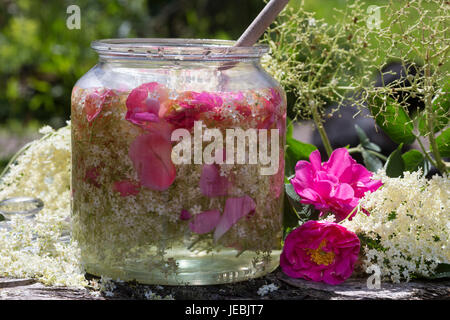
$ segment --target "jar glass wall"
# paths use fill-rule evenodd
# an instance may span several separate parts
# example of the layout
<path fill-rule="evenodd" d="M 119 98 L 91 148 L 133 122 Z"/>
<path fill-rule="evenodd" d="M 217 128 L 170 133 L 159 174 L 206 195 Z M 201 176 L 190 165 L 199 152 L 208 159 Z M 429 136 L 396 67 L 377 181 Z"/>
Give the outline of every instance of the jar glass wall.
<path fill-rule="evenodd" d="M 286 118 L 285 94 L 277 83 L 262 68 L 258 59 L 267 52 L 267 47 L 234 48 L 231 41 L 175 39 L 113 39 L 94 42 L 92 46 L 99 54 L 99 62 L 75 84 L 72 96 L 72 196 L 73 237 L 80 244 L 83 264 L 88 273 L 151 284 L 174 285 L 197 285 L 233 282 L 261 276 L 272 271 L 278 266 L 282 237 L 282 214 L 284 171 L 284 149 Z"/>

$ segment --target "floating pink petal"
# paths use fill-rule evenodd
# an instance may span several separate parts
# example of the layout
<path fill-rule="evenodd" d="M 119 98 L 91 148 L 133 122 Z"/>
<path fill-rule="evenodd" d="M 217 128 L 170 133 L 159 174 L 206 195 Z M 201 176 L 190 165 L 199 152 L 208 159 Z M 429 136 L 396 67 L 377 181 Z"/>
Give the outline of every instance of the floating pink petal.
<path fill-rule="evenodd" d="M 273 88 L 271 88 L 270 91 L 271 91 L 271 95 L 270 102 L 275 106 L 279 106 L 279 105 L 283 100 L 282 96 L 279 89 Z"/>
<path fill-rule="evenodd" d="M 113 191 L 119 192 L 122 197 L 133 196 L 139 194 L 140 190 L 140 186 L 129 181 L 125 180 L 123 181 L 118 181 L 114 183 L 113 187 Z"/>
<path fill-rule="evenodd" d="M 97 167 L 94 167 L 87 169 L 85 175 L 85 181 L 93 185 L 98 188 L 100 187 L 100 185 L 98 181 L 99 176 L 100 178 L 100 173 L 98 168 Z"/>
<path fill-rule="evenodd" d="M 220 219 L 220 213 L 218 210 L 212 209 L 214 210 L 205 211 L 195 216 L 191 222 L 189 224 L 189 228 L 190 228 L 192 232 L 194 232 L 198 234 L 203 234 L 208 233 L 214 230 L 214 229 L 217 225 Z"/>
<path fill-rule="evenodd" d="M 212 197 L 223 196 L 227 195 L 229 190 L 231 186 L 231 183 L 226 176 L 221 176 L 217 165 L 213 164 L 210 165 L 204 164 L 202 168 L 202 171 L 200 179 L 200 187 L 201 191 L 205 196 Z"/>
<path fill-rule="evenodd" d="M 224 106 L 234 106 L 235 110 L 241 114 L 243 116 L 247 118 L 252 116 L 252 107 L 247 101 L 244 95 L 241 91 L 237 91 L 239 92 L 222 92 L 221 94 L 224 100 Z"/>
<path fill-rule="evenodd" d="M 159 113 L 159 116 L 164 118 L 168 122 L 172 124 L 177 128 L 183 128 L 190 129 L 194 126 L 194 122 L 201 119 L 201 115 L 206 112 L 212 111 L 216 108 L 222 106 L 223 100 L 218 94 L 205 92 L 200 93 L 192 91 L 185 91 L 178 96 L 176 100 L 171 100 L 163 104 Z"/>
<path fill-rule="evenodd" d="M 218 224 L 214 233 L 215 242 L 221 237 L 235 224 L 242 218 L 248 215 L 254 211 L 256 207 L 254 200 L 250 197 L 246 195 L 246 196 L 234 198 L 229 198 L 226 200 L 224 212 Z"/>
<path fill-rule="evenodd" d="M 151 83 L 146 83 L 132 90 L 126 101 L 127 111 L 125 119 L 145 129 L 152 123 L 159 121 L 159 117 L 160 105 L 168 99 L 168 91 L 165 86 L 156 82 L 149 82 Z"/>
<path fill-rule="evenodd" d="M 179 219 L 185 221 L 190 220 L 192 216 L 190 212 L 184 209 L 183 209 L 180 214 L 180 215 Z"/>
<path fill-rule="evenodd" d="M 108 89 L 101 91 L 96 90 L 90 93 L 86 97 L 84 107 L 84 112 L 86 113 L 86 117 L 89 123 L 96 119 L 103 109 L 107 99 L 112 97 L 117 96 L 113 90 Z"/>
<path fill-rule="evenodd" d="M 277 121 L 277 127 L 279 130 L 279 135 L 284 138 L 286 133 L 286 114 L 280 115 Z"/>
<path fill-rule="evenodd" d="M 171 135 L 173 131 L 174 127 L 170 124 L 163 120 L 161 120 L 158 122 L 152 123 L 147 126 L 146 129 L 147 132 L 161 135 L 162 136 L 167 140 L 171 140 Z"/>
<path fill-rule="evenodd" d="M 176 176 L 176 170 L 171 159 L 171 152 L 172 148 L 171 141 L 165 136 L 155 132 L 150 132 L 138 137 L 130 144 L 129 154 L 139 178 L 142 186 L 155 190 L 163 191 L 168 189 L 174 181 Z"/>

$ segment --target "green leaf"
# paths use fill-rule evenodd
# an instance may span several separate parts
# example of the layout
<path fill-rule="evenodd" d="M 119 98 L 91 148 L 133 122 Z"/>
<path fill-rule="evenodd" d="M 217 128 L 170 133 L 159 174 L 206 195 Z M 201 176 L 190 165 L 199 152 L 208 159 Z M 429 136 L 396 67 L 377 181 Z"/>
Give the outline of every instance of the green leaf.
<path fill-rule="evenodd" d="M 444 263 L 439 263 L 434 271 L 434 273 L 432 276 L 424 277 L 430 279 L 435 279 L 450 278 L 450 264 Z"/>
<path fill-rule="evenodd" d="M 286 138 L 292 138 L 293 136 L 293 121 L 289 118 L 287 118 L 286 134 Z"/>
<path fill-rule="evenodd" d="M 301 142 L 293 138 L 287 138 L 286 142 L 287 146 L 286 152 L 285 154 L 286 168 L 285 172 L 287 176 L 295 173 L 295 167 L 296 163 L 300 160 L 309 160 L 309 156 L 311 152 L 317 149 L 314 145 L 309 144 Z"/>
<path fill-rule="evenodd" d="M 375 98 L 375 101 L 369 105 L 372 114 L 375 118 L 376 122 L 381 128 L 394 142 L 399 143 L 410 144 L 415 141 L 415 137 L 413 133 L 414 126 L 409 116 L 400 104 L 392 98 L 389 97 L 384 107 L 381 98 Z"/>
<path fill-rule="evenodd" d="M 414 150 L 410 150 L 402 155 L 405 167 L 405 171 L 410 171 L 412 172 L 417 170 L 419 166 L 423 161 L 424 160 L 424 156 L 420 151 L 416 150 L 412 149 Z"/>
<path fill-rule="evenodd" d="M 285 175 L 289 176 L 295 173 L 295 167 L 296 163 L 300 160 L 309 160 L 309 156 L 311 152 L 317 149 L 315 146 L 307 143 L 304 143 L 293 138 L 293 123 L 289 118 L 288 121 L 286 135 L 286 147 L 285 158 Z"/>
<path fill-rule="evenodd" d="M 379 170 L 379 169 L 383 167 L 383 163 L 382 162 L 379 158 L 372 154 L 367 151 L 368 150 L 363 149 L 361 153 L 364 161 L 364 163 L 367 169 L 373 172 L 375 172 Z"/>
<path fill-rule="evenodd" d="M 291 138 L 287 140 L 287 144 L 288 146 L 287 151 L 296 161 L 301 160 L 309 160 L 309 157 L 311 153 L 312 152 L 318 148 L 308 143 L 304 143 L 294 139 L 295 138 Z"/>
<path fill-rule="evenodd" d="M 363 129 L 361 129 L 356 123 L 355 125 L 355 129 L 358 136 L 361 144 L 365 149 L 369 149 L 377 152 L 381 152 L 381 148 L 377 145 L 376 144 L 371 142 L 367 136 Z"/>
<path fill-rule="evenodd" d="M 391 221 L 396 219 L 397 215 L 395 211 L 392 211 L 392 212 L 388 214 L 388 221 Z"/>
<path fill-rule="evenodd" d="M 445 263 L 441 263 L 436 267 L 435 272 L 438 273 L 450 272 L 450 264 Z"/>
<path fill-rule="evenodd" d="M 385 164 L 385 168 L 387 176 L 394 178 L 395 177 L 401 177 L 405 169 L 405 165 L 401 154 L 401 150 L 403 146 L 403 143 L 401 143 L 396 150 L 393 151 L 389 156 Z"/>
<path fill-rule="evenodd" d="M 303 220 L 308 220 L 311 215 L 313 214 L 314 210 L 313 206 L 300 203 L 301 199 L 301 198 L 296 192 L 293 187 L 291 183 L 287 183 L 286 182 L 285 187 L 286 199 L 287 197 L 289 203 L 296 214 L 298 219 Z"/>
<path fill-rule="evenodd" d="M 362 144 L 369 140 L 366 134 L 363 129 L 361 129 L 356 123 L 354 126 L 359 139 L 361 143 Z"/>
<path fill-rule="evenodd" d="M 1 213 L 0 215 L 0 222 L 3 221 L 7 220 L 6 219 Z"/>
<path fill-rule="evenodd" d="M 291 204 L 288 196 L 285 196 L 284 199 L 283 221 L 284 232 L 284 236 L 286 236 L 289 231 L 299 225 L 299 221 L 298 217 Z"/>
<path fill-rule="evenodd" d="M 300 203 L 301 198 L 296 192 L 291 183 L 286 183 L 285 185 L 285 189 L 286 193 L 289 198 L 290 201 L 293 201 L 293 207 L 296 203 Z"/>
<path fill-rule="evenodd" d="M 422 168 L 423 174 L 425 175 L 429 172 L 430 168 L 430 163 L 420 151 L 413 149 L 414 150 L 410 150 L 402 155 L 402 158 L 405 166 L 404 171 L 407 171 L 412 172 L 416 171 L 420 168 Z"/>
<path fill-rule="evenodd" d="M 437 146 L 441 156 L 444 157 L 450 157 L 450 128 L 448 128 L 442 132 L 436 139 Z"/>

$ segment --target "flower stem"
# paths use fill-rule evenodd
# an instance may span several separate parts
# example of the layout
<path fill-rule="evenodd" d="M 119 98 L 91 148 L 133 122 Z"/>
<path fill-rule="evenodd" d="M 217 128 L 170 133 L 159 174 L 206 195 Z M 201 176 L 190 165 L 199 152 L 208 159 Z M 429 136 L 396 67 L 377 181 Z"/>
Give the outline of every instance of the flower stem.
<path fill-rule="evenodd" d="M 424 98 L 425 108 L 425 119 L 428 130 L 428 138 L 433 155 L 434 155 L 436 167 L 441 173 L 446 173 L 447 171 L 446 165 L 444 163 L 439 151 L 434 134 L 434 113 L 432 103 L 432 91 L 431 74 L 429 53 L 428 49 L 426 54 L 425 77 L 425 94 Z"/>
<path fill-rule="evenodd" d="M 317 106 L 316 101 L 310 99 L 311 103 L 311 111 L 316 127 L 319 132 L 322 141 L 328 156 L 329 157 L 330 157 L 333 150 L 326 132 L 324 128 L 322 120 L 317 109 Z"/>
<path fill-rule="evenodd" d="M 437 167 L 437 165 L 435 161 L 431 158 L 428 152 L 420 139 L 420 136 L 416 135 L 413 133 L 414 134 L 423 153 L 428 160 L 433 166 Z"/>

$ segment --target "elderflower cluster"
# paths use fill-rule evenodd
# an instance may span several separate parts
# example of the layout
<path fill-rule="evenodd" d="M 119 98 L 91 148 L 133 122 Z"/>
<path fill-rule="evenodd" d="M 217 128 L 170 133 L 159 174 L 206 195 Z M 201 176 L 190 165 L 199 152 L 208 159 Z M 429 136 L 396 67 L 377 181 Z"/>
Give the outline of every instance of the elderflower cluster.
<path fill-rule="evenodd" d="M 264 296 L 271 292 L 275 291 L 279 289 L 275 284 L 272 283 L 268 285 L 264 285 L 258 289 L 257 293 L 261 296 Z"/>
<path fill-rule="evenodd" d="M 45 136 L 40 140 L 32 142 L 29 146 L 10 167 L 7 173 L 0 180 L 0 200 L 13 197 L 24 196 L 40 198 L 44 203 L 44 208 L 32 219 L 12 215 L 10 221 L 0 222 L 0 276 L 7 277 L 34 278 L 48 285 L 54 285 L 80 287 L 88 285 L 79 262 L 79 249 L 77 243 L 60 240 L 70 232 L 70 125 L 56 131 L 46 126 L 40 132 Z"/>
<path fill-rule="evenodd" d="M 393 282 L 408 281 L 415 276 L 432 276 L 436 267 L 440 263 L 450 263 L 450 181 L 448 176 L 434 176 L 429 180 L 422 176 L 422 172 L 405 172 L 402 178 L 388 178 L 384 171 L 379 171 L 376 179 L 382 179 L 383 186 L 375 192 L 367 194 L 359 203 L 370 212 L 370 217 L 360 213 L 354 217 L 352 221 L 345 221 L 345 226 L 362 236 L 362 245 L 364 252 L 363 267 L 366 271 L 371 265 L 377 265 L 380 269 L 382 276 L 389 279 Z"/>
<path fill-rule="evenodd" d="M 146 300 L 175 300 L 171 294 L 169 295 L 164 296 L 164 297 L 153 292 L 152 290 L 148 289 L 144 292 L 144 296 Z"/>

